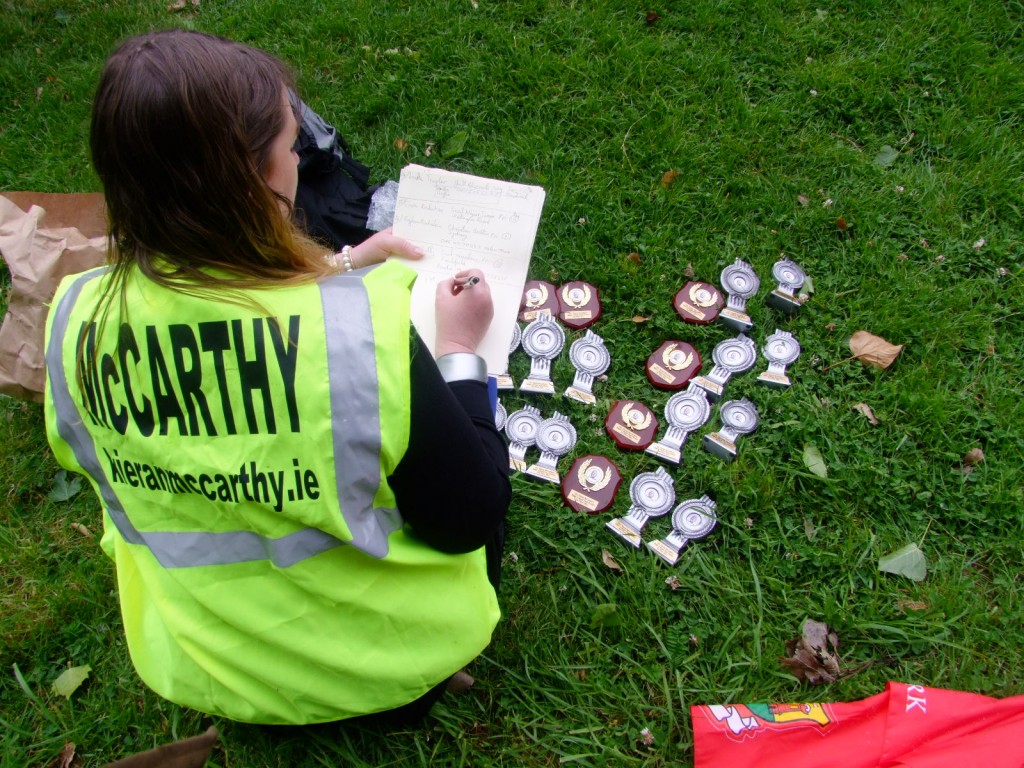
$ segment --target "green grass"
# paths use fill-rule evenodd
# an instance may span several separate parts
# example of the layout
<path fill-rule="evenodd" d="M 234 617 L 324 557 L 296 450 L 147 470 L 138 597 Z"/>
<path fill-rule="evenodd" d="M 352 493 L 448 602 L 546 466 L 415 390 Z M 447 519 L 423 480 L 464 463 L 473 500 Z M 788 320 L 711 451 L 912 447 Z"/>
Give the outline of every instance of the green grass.
<path fill-rule="evenodd" d="M 667 337 L 691 340 L 706 358 L 727 330 L 682 325 L 670 304 L 688 269 L 711 282 L 738 256 L 755 265 L 763 290 L 750 304 L 758 343 L 777 326 L 794 332 L 803 347 L 789 392 L 766 391 L 748 373 L 729 382 L 728 397 L 749 396 L 761 409 L 762 428 L 742 441 L 738 460 L 726 466 L 691 441 L 673 478 L 680 499 L 711 491 L 717 498 L 721 525 L 671 568 L 619 546 L 600 517 L 577 516 L 561 504 L 558 488 L 515 478 L 501 623 L 491 646 L 470 670 L 479 682 L 468 696 L 446 698 L 422 728 L 385 734 L 353 728 L 268 730 L 211 719 L 156 699 L 134 676 L 122 636 L 112 570 L 96 543 L 70 526 L 101 527 L 96 502 L 85 494 L 60 504 L 46 499 L 57 467 L 46 446 L 39 407 L 0 400 L 0 727 L 0 766 L 47 765 L 70 740 L 87 767 L 218 725 L 217 766 L 417 765 L 685 765 L 693 762 L 689 705 L 730 701 L 857 700 L 896 680 L 1004 696 L 1024 693 L 1023 620 L 1024 314 L 1021 198 L 1024 187 L 1024 6 L 1019 2 L 803 2 L 770 0 L 662 3 L 459 0 L 419 3 L 314 0 L 306 4 L 206 0 L 195 14 L 169 14 L 165 2 L 11 1 L 0 6 L 0 188 L 58 192 L 98 190 L 85 150 L 88 112 L 96 75 L 108 50 L 126 34 L 175 24 L 220 33 L 272 50 L 295 65 L 304 97 L 340 129 L 380 182 L 410 161 L 544 186 L 548 192 L 530 276 L 555 281 L 585 279 L 601 288 L 605 314 L 596 326 L 614 357 L 593 409 L 554 397 L 537 405 L 569 414 L 581 435 L 575 454 L 602 453 L 616 460 L 628 480 L 654 461 L 617 451 L 600 427 L 612 402 L 635 397 L 660 413 L 668 396 L 647 384 L 641 364 Z M 777 660 L 808 616 L 836 628 L 844 663 L 865 669 L 828 687 L 812 688 L 787 675 Z M 815 295 L 791 320 L 763 306 L 772 264 L 784 252 L 813 276 Z M 860 328 L 907 346 L 892 368 L 881 372 L 848 360 L 847 339 Z M 930 573 L 922 584 L 877 572 L 877 559 L 912 541 L 929 557 Z M 90 680 L 67 701 L 49 689 L 62 668 L 90 664 Z M 826 481 L 813 476 L 801 461 L 805 444 L 818 446 L 830 470 Z M 979 446 L 986 457 L 968 476 L 959 471 L 964 453 Z M 615 605 L 618 626 L 592 626 L 596 608 Z M 464 130 L 470 136 L 462 153 L 445 158 L 444 142 Z M 573 373 L 565 355 L 555 366 L 556 386 L 567 386 Z M 882 424 L 873 427 L 852 406 L 871 405 Z M 519 352 L 511 361 L 514 378 L 524 377 L 528 362 Z M 602 565 L 602 549 L 613 552 L 623 572 Z M 899 152 L 890 166 L 875 161 L 885 146 Z M 629 502 L 624 486 L 614 509 L 623 515 Z M 664 536 L 666 520 L 655 520 L 648 533 Z M 510 412 L 527 400 L 505 397 Z"/>

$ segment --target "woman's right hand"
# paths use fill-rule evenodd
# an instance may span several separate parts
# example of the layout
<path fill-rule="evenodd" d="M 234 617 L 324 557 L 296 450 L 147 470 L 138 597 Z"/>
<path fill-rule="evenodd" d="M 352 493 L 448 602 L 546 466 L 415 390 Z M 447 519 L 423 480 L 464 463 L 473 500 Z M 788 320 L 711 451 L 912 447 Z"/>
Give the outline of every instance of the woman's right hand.
<path fill-rule="evenodd" d="M 493 304 L 490 290 L 483 273 L 475 269 L 459 272 L 455 277 L 438 282 L 435 298 L 435 357 L 458 352 L 476 353 L 477 348 L 489 328 L 493 315 Z M 464 281 L 471 277 L 479 278 L 479 282 L 471 286 L 464 286 Z"/>

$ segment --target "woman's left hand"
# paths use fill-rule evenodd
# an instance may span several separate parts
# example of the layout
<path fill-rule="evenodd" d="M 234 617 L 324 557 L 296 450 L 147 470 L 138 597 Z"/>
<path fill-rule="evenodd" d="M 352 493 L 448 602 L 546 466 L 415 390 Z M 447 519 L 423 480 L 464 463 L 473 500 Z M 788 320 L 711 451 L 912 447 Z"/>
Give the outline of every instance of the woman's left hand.
<path fill-rule="evenodd" d="M 423 257 L 423 251 L 408 240 L 394 235 L 390 227 L 377 233 L 358 245 L 352 247 L 349 257 L 354 269 L 380 263 L 393 256 L 411 260 L 417 260 Z"/>

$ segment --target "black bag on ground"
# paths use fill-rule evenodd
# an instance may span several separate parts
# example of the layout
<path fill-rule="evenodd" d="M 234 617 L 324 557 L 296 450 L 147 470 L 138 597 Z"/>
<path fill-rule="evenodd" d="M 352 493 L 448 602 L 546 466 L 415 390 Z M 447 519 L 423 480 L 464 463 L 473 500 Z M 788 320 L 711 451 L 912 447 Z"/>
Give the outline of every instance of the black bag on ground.
<path fill-rule="evenodd" d="M 352 157 L 349 148 L 337 130 L 305 104 L 301 103 L 301 126 L 295 149 L 299 156 L 298 173 L 299 177 L 295 203 L 295 218 L 309 235 L 338 251 L 344 245 L 358 244 L 374 233 L 365 227 L 371 199 L 376 186 L 368 186 L 370 169 Z"/>

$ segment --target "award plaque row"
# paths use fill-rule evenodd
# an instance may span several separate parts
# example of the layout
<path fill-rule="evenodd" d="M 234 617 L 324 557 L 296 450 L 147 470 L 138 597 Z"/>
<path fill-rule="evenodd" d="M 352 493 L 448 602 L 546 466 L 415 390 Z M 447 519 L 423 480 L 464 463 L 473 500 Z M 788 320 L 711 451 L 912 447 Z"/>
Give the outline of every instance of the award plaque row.
<path fill-rule="evenodd" d="M 605 431 L 621 451 L 642 451 L 666 463 L 678 466 L 687 437 L 710 421 L 712 405 L 719 401 L 730 378 L 754 367 L 758 352 L 754 341 L 746 334 L 755 326 L 746 311 L 747 301 L 759 291 L 760 281 L 750 265 L 739 259 L 722 271 L 720 281 L 727 296 L 709 282 L 689 281 L 675 295 L 673 304 L 682 321 L 703 326 L 716 321 L 740 333 L 717 344 L 712 351 L 713 369 L 700 376 L 703 363 L 694 345 L 678 340 L 666 340 L 647 358 L 646 375 L 653 387 L 676 391 L 665 405 L 666 432 L 655 441 L 660 425 L 653 411 L 637 400 L 615 401 L 605 420 Z M 596 514 L 610 509 L 624 478 L 614 461 L 593 453 L 576 459 L 563 479 L 558 473 L 558 461 L 574 449 L 578 434 L 567 416 L 558 412 L 544 419 L 538 407 L 528 405 L 508 415 L 499 401 L 496 412 L 496 426 L 508 436 L 510 468 L 539 480 L 560 484 L 564 503 L 575 511 Z M 567 343 L 562 324 L 576 330 L 588 328 L 602 316 L 599 289 L 579 280 L 557 288 L 542 280 L 526 284 L 519 317 L 527 327 L 516 326 L 509 353 L 521 346 L 530 359 L 530 372 L 517 389 L 531 394 L 555 394 L 550 367 Z M 667 515 L 677 500 L 671 477 L 664 468 L 638 474 L 630 484 L 631 507 L 626 515 L 611 520 L 605 526 L 626 543 L 638 549 L 642 543 L 642 530 L 650 519 Z M 706 537 L 717 524 L 717 507 L 708 495 L 678 503 L 671 514 L 671 533 L 646 544 L 664 562 L 675 565 L 686 543 Z M 568 356 L 575 370 L 574 382 L 563 392 L 566 398 L 589 405 L 596 404 L 593 383 L 609 369 L 611 358 L 602 338 L 590 330 L 571 344 Z M 760 418 L 754 402 L 744 398 L 722 402 L 718 412 L 722 427 L 703 436 L 702 447 L 726 462 L 735 459 L 739 437 L 755 432 Z M 792 385 L 785 369 L 797 360 L 802 348 L 791 333 L 778 329 L 764 340 L 761 351 L 768 363 L 757 382 L 781 390 Z M 807 279 L 803 270 L 790 259 L 782 258 L 771 269 L 778 286 L 767 296 L 767 304 L 790 315 L 808 299 L 800 291 Z M 507 369 L 496 377 L 499 391 L 516 389 Z M 541 458 L 530 464 L 525 455 L 535 445 Z"/>

